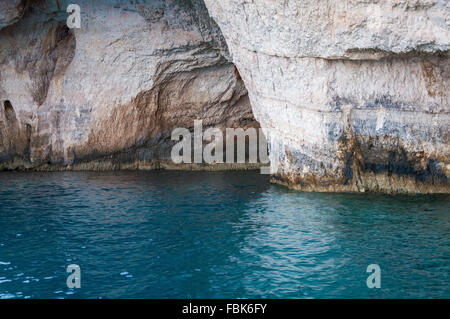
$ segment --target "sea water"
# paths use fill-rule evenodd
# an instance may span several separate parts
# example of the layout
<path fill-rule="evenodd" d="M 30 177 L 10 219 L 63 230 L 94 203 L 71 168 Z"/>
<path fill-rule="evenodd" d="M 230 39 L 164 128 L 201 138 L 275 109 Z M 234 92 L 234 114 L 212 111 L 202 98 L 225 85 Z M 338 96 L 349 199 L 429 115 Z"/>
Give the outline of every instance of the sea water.
<path fill-rule="evenodd" d="M 450 298 L 450 195 L 405 195 L 302 193 L 269 183 L 268 177 L 255 172 L 156 172 L 118 172 L 0 173 L 0 298 Z M 67 287 L 68 265 L 78 265 L 80 269 L 80 289 Z M 374 264 L 380 267 L 380 288 L 369 288 L 367 267 Z"/>

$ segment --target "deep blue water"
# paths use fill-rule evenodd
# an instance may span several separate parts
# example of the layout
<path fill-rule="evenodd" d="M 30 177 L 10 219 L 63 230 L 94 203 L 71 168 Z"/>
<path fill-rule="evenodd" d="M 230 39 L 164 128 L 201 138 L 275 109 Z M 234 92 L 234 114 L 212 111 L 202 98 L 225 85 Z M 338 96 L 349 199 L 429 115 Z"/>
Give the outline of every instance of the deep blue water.
<path fill-rule="evenodd" d="M 0 298 L 319 298 L 450 298 L 450 212 L 450 196 L 397 196 L 357 194 L 319 194 L 295 192 L 269 183 L 267 178 L 255 172 L 157 172 L 83 173 L 0 173 Z M 66 266 L 77 263 L 81 268 L 81 289 L 69 289 L 66 285 Z M 378 264 L 381 268 L 381 289 L 368 289 L 366 283 L 368 264 Z"/>

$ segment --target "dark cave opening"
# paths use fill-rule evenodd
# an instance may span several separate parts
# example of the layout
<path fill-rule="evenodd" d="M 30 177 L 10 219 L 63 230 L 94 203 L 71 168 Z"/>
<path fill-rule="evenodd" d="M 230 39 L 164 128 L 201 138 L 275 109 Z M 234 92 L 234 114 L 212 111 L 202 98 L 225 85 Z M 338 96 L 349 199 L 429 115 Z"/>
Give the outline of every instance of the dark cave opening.
<path fill-rule="evenodd" d="M 4 103 L 4 110 L 6 114 L 9 114 L 14 113 L 14 109 L 10 101 L 9 100 L 5 100 Z"/>

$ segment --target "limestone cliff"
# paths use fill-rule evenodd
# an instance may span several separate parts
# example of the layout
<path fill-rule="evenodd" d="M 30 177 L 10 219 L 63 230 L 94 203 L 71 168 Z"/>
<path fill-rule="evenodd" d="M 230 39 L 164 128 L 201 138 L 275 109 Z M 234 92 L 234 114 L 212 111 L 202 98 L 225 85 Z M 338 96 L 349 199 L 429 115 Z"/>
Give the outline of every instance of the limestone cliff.
<path fill-rule="evenodd" d="M 247 87 L 255 116 L 265 129 L 269 142 L 274 181 L 302 190 L 315 191 L 373 191 L 396 192 L 449 192 L 450 162 L 450 96 L 450 7 L 447 0 L 288 0 L 284 1 L 262 0 L 205 0 L 210 13 L 222 30 L 234 61 Z"/>
<path fill-rule="evenodd" d="M 195 0 L 101 1 L 75 1 L 81 7 L 81 29 L 67 29 L 67 6 L 73 1 L 2 1 L 0 11 L 0 169 L 144 169 L 170 166 L 171 132 L 176 127 L 192 128 L 195 119 L 202 119 L 205 127 L 212 126 L 221 128 L 256 126 L 246 90 L 228 56 L 226 44 L 218 27 L 210 17 L 203 2 Z"/>
<path fill-rule="evenodd" d="M 253 113 L 264 129 L 268 140 L 274 181 L 297 189 L 309 191 L 362 191 L 405 192 L 450 192 L 450 105 L 449 101 L 450 71 L 450 8 L 447 0 L 219 0 L 207 0 L 75 1 L 81 6 L 82 28 L 69 30 L 65 24 L 67 16 L 65 9 L 71 1 L 55 0 L 28 1 L 8 0 L 0 4 L 0 169 L 30 168 L 37 169 L 109 169 L 170 167 L 171 132 L 174 127 L 192 127 L 194 119 L 203 119 L 206 126 L 215 126 L 220 128 L 257 126 Z"/>

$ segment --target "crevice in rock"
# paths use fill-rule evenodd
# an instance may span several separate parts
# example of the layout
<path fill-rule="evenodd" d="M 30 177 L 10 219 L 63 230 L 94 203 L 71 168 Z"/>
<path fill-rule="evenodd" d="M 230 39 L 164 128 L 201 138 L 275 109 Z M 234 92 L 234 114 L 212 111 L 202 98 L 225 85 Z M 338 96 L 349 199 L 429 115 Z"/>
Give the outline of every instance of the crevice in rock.
<path fill-rule="evenodd" d="M 63 75 L 66 69 L 71 62 L 75 54 L 76 40 L 71 30 L 64 24 L 58 24 L 60 25 L 50 27 L 46 36 L 42 43 L 40 57 L 37 61 L 34 61 L 30 69 L 30 74 L 34 83 L 32 97 L 39 105 L 43 104 L 46 98 L 51 81 L 55 77 Z"/>

